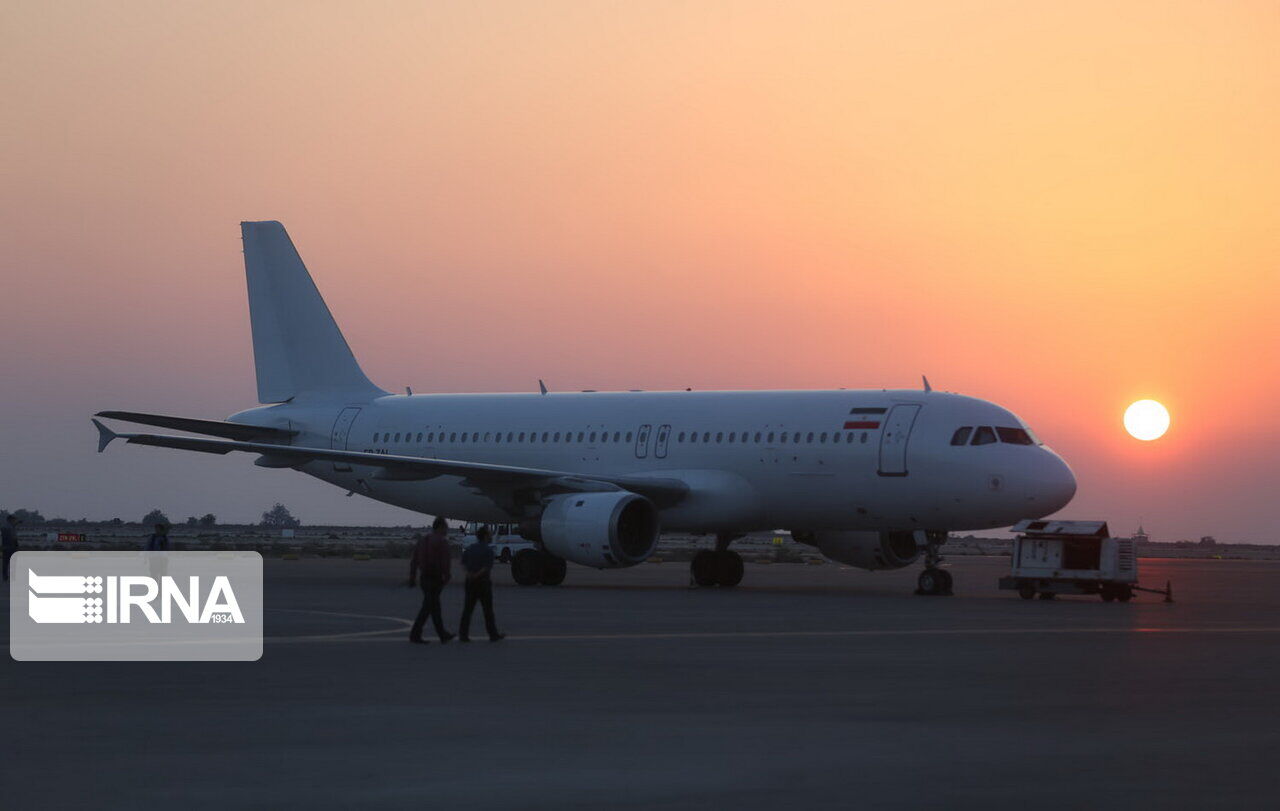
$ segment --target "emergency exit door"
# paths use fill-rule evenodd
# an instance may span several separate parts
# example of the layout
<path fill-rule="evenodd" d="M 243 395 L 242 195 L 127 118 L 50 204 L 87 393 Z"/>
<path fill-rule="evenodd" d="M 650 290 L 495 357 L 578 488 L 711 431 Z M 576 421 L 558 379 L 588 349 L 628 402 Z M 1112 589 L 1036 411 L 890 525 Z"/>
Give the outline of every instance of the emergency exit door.
<path fill-rule="evenodd" d="M 347 450 L 348 440 L 351 428 L 361 409 L 354 407 L 348 407 L 341 412 L 334 424 L 331 435 L 331 449 L 338 450 Z M 351 467 L 344 463 L 334 462 L 334 472 L 351 472 Z"/>
<path fill-rule="evenodd" d="M 651 424 L 640 425 L 637 435 L 635 450 L 635 454 L 637 458 L 646 458 L 648 454 L 648 448 L 651 430 Z"/>
<path fill-rule="evenodd" d="M 882 430 L 879 457 L 879 475 L 884 476 L 906 476 L 908 472 L 906 461 L 906 456 L 911 430 L 921 407 L 917 404 L 901 404 L 893 406 L 886 416 Z"/>

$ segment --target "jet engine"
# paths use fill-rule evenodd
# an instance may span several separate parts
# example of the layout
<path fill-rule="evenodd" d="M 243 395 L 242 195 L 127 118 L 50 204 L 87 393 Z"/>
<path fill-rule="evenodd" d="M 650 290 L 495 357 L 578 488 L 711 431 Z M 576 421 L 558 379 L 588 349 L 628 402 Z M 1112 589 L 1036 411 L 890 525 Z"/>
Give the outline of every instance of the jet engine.
<path fill-rule="evenodd" d="M 818 531 L 801 535 L 793 534 L 796 540 L 815 546 L 827 557 L 836 561 L 867 570 L 885 570 L 898 569 L 909 565 L 916 561 L 920 552 L 912 533 L 908 531 Z"/>
<path fill-rule="evenodd" d="M 546 551 L 557 557 L 593 568 L 623 568 L 641 563 L 651 555 L 657 546 L 659 531 L 658 511 L 650 501 L 634 493 L 614 491 L 560 495 L 549 499 L 532 532 L 525 532 L 541 542 Z"/>

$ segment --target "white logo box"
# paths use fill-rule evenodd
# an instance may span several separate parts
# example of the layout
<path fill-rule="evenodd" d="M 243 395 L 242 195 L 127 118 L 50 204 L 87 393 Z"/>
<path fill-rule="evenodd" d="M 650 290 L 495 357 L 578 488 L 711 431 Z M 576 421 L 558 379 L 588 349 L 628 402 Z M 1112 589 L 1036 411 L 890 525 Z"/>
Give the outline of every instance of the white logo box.
<path fill-rule="evenodd" d="M 262 558 L 257 552 L 17 552 L 10 564 L 10 655 L 18 661 L 254 661 L 261 658 L 263 646 Z"/>

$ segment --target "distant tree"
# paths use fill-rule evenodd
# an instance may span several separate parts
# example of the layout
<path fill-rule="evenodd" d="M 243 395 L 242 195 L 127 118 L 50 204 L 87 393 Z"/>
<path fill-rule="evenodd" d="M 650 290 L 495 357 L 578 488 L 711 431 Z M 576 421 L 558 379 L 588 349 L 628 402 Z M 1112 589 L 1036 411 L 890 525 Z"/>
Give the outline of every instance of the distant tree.
<path fill-rule="evenodd" d="M 295 528 L 300 526 L 301 522 L 281 503 L 276 503 L 271 509 L 263 513 L 260 526 L 275 529 Z"/>
<path fill-rule="evenodd" d="M 0 516 L 15 515 L 22 523 L 30 525 L 47 523 L 45 518 L 38 510 L 30 510 L 20 508 L 12 510 L 0 510 Z"/>
<path fill-rule="evenodd" d="M 161 523 L 168 525 L 171 524 L 170 520 L 167 515 L 157 508 L 146 514 L 142 520 L 142 524 L 150 526 Z"/>
<path fill-rule="evenodd" d="M 215 526 L 217 522 L 214 514 L 211 513 L 207 513 L 199 518 L 199 525 L 207 528 Z"/>
<path fill-rule="evenodd" d="M 195 527 L 198 523 L 198 519 L 194 516 L 189 516 L 184 523 L 188 526 Z"/>
<path fill-rule="evenodd" d="M 117 517 L 111 519 L 108 523 L 114 526 L 120 526 L 124 523 L 122 519 Z"/>

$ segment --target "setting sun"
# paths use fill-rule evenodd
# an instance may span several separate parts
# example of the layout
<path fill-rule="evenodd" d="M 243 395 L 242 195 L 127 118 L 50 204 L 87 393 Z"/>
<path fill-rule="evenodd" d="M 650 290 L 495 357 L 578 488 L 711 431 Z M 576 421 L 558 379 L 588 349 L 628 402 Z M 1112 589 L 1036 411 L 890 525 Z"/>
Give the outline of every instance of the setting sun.
<path fill-rule="evenodd" d="M 1157 439 L 1164 435 L 1170 426 L 1170 416 L 1168 410 L 1160 403 L 1153 400 L 1147 399 L 1134 402 L 1126 409 L 1123 420 L 1126 429 L 1130 435 L 1140 440 L 1148 441 Z"/>

